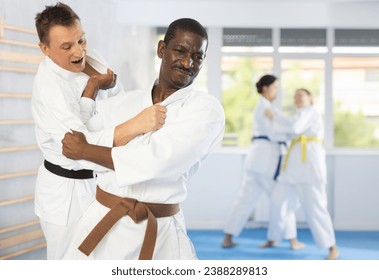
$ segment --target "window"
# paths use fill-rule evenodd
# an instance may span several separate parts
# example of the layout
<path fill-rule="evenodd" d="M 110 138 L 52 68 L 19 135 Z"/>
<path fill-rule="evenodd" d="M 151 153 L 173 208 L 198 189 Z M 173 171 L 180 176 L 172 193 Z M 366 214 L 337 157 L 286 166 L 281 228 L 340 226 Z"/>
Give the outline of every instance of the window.
<path fill-rule="evenodd" d="M 223 32 L 221 68 L 222 72 L 221 82 L 222 84 L 222 103 L 225 111 L 226 119 L 225 135 L 223 145 L 227 146 L 231 145 L 236 146 L 247 146 L 251 144 L 252 130 L 252 124 L 253 112 L 259 96 L 256 90 L 255 83 L 263 74 L 272 74 L 273 68 L 273 62 L 272 53 L 274 49 L 272 45 L 272 29 L 225 28 L 224 27 Z"/>
<path fill-rule="evenodd" d="M 314 105 L 322 115 L 324 112 L 324 70 L 325 62 L 321 59 L 283 59 L 281 62 L 281 70 L 282 72 L 281 77 L 282 99 L 282 108 L 285 113 L 293 114 L 295 109 L 294 104 L 294 93 L 299 88 L 307 88 L 312 94 L 314 102 Z"/>
<path fill-rule="evenodd" d="M 333 96 L 335 147 L 379 147 L 379 57 L 337 57 L 333 59 Z"/>
<path fill-rule="evenodd" d="M 273 52 L 272 41 L 272 29 L 266 29 L 234 28 L 223 28 L 223 44 L 222 51 L 225 52 L 255 53 L 266 52 Z"/>
<path fill-rule="evenodd" d="M 336 55 L 333 59 L 333 100 L 334 122 L 334 145 L 337 147 L 379 147 L 379 59 L 377 54 L 379 53 L 379 30 L 375 29 L 335 29 L 335 46 L 332 51 Z"/>
<path fill-rule="evenodd" d="M 335 29 L 335 46 L 338 47 L 379 47 L 379 30 L 375 29 Z"/>
<path fill-rule="evenodd" d="M 280 67 L 281 75 L 280 74 L 282 91 L 281 98 L 282 110 L 289 115 L 295 113 L 294 98 L 295 91 L 300 88 L 307 88 L 312 94 L 315 106 L 322 115 L 324 111 L 325 82 L 324 80 L 325 64 L 325 60 L 321 54 L 328 51 L 326 40 L 326 29 L 291 29 L 285 28 L 280 30 L 280 46 L 278 51 L 281 55 Z M 315 55 L 322 58 L 311 58 Z"/>
<path fill-rule="evenodd" d="M 280 46 L 278 51 L 282 53 L 326 53 L 328 49 L 326 46 L 326 29 L 280 29 Z"/>
<path fill-rule="evenodd" d="M 362 54 L 379 53 L 379 30 L 373 29 L 335 29 L 335 45 L 333 49 L 333 53 L 353 53 Z"/>
<path fill-rule="evenodd" d="M 222 102 L 226 116 L 226 123 L 224 145 L 230 145 L 247 146 L 251 143 L 252 131 L 252 120 L 254 108 L 258 100 L 259 96 L 256 90 L 255 84 L 263 74 L 272 74 L 273 64 L 273 57 L 250 57 L 224 56 L 222 59 Z"/>

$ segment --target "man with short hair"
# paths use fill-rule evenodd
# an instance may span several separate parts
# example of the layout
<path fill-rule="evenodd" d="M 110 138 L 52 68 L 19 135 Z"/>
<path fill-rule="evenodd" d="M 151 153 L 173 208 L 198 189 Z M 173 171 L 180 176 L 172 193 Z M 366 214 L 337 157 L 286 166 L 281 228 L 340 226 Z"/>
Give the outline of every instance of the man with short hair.
<path fill-rule="evenodd" d="M 168 109 L 164 127 L 160 130 L 137 137 L 124 146 L 112 148 L 88 144 L 83 134 L 78 132 L 67 133 L 63 141 L 63 154 L 70 158 L 78 160 L 88 160 L 115 170 L 98 174 L 98 186 L 95 200 L 81 218 L 65 258 L 74 259 L 196 259 L 196 253 L 190 240 L 186 233 L 183 216 L 180 210 L 180 203 L 184 201 L 187 194 L 186 183 L 207 156 L 222 140 L 225 122 L 223 109 L 219 101 L 211 95 L 197 90 L 192 85 L 204 62 L 208 43 L 207 33 L 203 26 L 195 20 L 185 18 L 171 22 L 164 39 L 158 43 L 157 54 L 161 61 L 159 76 L 153 87 L 147 90 L 138 90 L 100 102 L 96 116 L 88 122 L 102 122 L 105 127 L 117 123 L 118 119 L 128 117 L 136 111 L 161 102 Z M 112 107 L 112 116 L 108 113 Z"/>
<path fill-rule="evenodd" d="M 129 121 L 125 122 L 95 133 L 88 131 L 85 125 L 91 116 L 95 106 L 95 99 L 115 95 L 122 91 L 122 86 L 117 82 L 115 74 L 109 69 L 101 56 L 95 52 L 87 50 L 87 42 L 78 15 L 68 6 L 60 2 L 53 6 L 46 6 L 42 12 L 37 14 L 35 20 L 37 32 L 40 40 L 39 46 L 45 57 L 40 64 L 34 80 L 32 99 L 31 103 L 37 142 L 45 160 L 38 172 L 35 195 L 35 211 L 40 220 L 47 243 L 47 259 L 60 259 L 65 252 L 73 227 L 83 211 L 93 199 L 96 185 L 94 179 L 93 170 L 105 170 L 107 169 L 85 161 L 74 161 L 67 158 L 62 155 L 61 141 L 65 133 L 71 129 L 84 132 L 89 142 L 110 147 L 114 145 L 123 145 L 139 134 L 158 129 L 163 125 L 166 109 L 160 105 L 148 109 Z M 150 122 L 145 122 L 146 118 L 150 118 Z"/>

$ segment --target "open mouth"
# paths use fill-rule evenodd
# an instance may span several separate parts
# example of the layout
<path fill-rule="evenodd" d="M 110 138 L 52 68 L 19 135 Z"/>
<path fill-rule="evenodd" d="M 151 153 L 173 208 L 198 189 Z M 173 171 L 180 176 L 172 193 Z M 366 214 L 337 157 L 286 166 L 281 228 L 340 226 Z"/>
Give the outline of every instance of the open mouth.
<path fill-rule="evenodd" d="M 77 64 L 81 64 L 84 58 L 83 56 L 82 58 L 76 61 L 72 61 L 72 63 Z"/>

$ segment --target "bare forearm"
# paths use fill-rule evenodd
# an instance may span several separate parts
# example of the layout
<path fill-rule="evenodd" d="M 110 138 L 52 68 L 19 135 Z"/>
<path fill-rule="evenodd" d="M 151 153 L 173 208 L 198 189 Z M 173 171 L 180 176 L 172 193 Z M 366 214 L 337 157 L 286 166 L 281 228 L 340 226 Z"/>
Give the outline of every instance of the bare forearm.
<path fill-rule="evenodd" d="M 137 115 L 131 119 L 119 125 L 115 128 L 114 135 L 114 146 L 121 146 L 126 144 L 130 141 L 137 136 L 160 129 L 163 125 L 165 121 L 167 109 L 163 106 L 157 104 L 152 106 L 145 109 Z"/>
<path fill-rule="evenodd" d="M 111 153 L 112 149 L 107 147 L 93 145 L 91 144 L 87 144 L 83 150 L 82 153 L 82 159 L 93 162 L 97 164 L 108 168 L 114 170 L 113 160 L 112 157 Z"/>
<path fill-rule="evenodd" d="M 140 134 L 134 127 L 132 123 L 132 119 L 119 125 L 115 128 L 113 146 L 120 146 L 125 145 L 135 137 Z"/>
<path fill-rule="evenodd" d="M 96 97 L 99 89 L 99 86 L 97 82 L 94 78 L 91 77 L 88 81 L 86 86 L 82 94 L 82 97 L 86 97 L 95 100 Z"/>

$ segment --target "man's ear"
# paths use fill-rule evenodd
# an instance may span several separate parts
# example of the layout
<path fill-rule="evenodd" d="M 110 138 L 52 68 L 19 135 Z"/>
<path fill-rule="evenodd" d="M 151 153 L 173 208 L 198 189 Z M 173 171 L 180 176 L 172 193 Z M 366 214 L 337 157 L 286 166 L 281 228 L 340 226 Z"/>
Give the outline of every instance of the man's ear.
<path fill-rule="evenodd" d="M 157 53 L 158 57 L 162 59 L 163 58 L 163 54 L 166 46 L 163 40 L 160 40 L 158 43 L 157 49 Z"/>
<path fill-rule="evenodd" d="M 40 41 L 39 46 L 41 50 L 44 54 L 46 56 L 50 55 L 49 54 L 49 49 L 47 45 L 41 42 Z"/>

